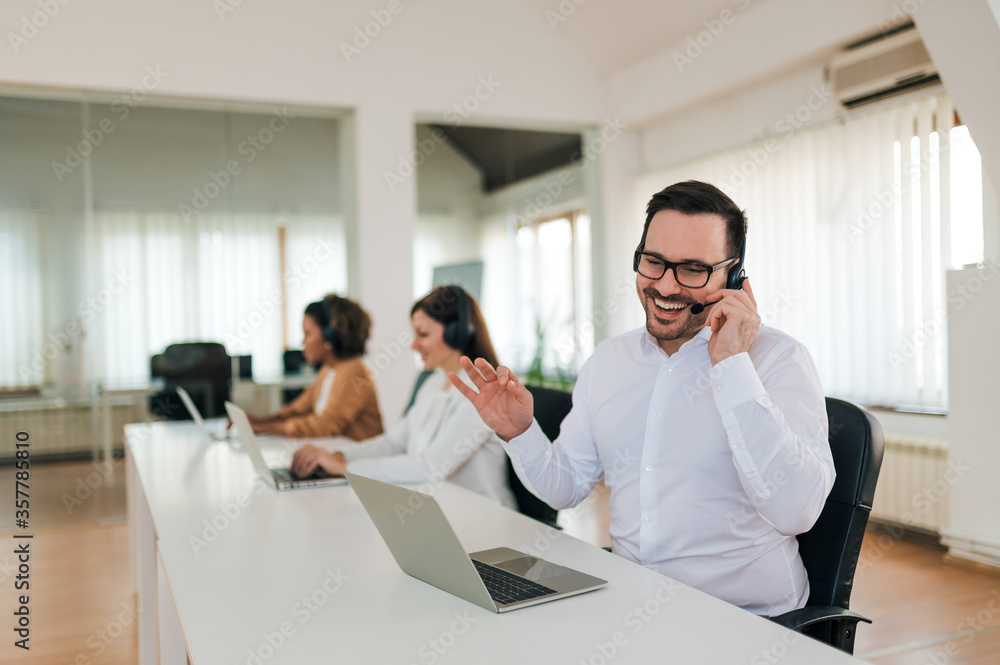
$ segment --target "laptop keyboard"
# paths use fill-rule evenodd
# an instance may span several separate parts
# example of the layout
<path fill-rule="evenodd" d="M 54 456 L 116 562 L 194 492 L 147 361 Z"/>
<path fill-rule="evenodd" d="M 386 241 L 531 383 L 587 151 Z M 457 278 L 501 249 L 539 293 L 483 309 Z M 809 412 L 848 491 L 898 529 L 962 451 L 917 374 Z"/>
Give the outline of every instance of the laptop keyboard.
<path fill-rule="evenodd" d="M 493 599 L 499 604 L 509 604 L 532 599 L 557 592 L 552 589 L 521 577 L 504 570 L 473 560 L 474 564 L 488 591 Z"/>

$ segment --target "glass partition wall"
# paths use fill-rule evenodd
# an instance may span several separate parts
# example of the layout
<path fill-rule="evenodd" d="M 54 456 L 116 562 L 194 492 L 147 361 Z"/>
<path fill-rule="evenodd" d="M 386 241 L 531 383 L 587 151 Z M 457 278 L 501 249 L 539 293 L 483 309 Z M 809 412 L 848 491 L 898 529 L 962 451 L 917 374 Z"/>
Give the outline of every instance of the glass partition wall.
<path fill-rule="evenodd" d="M 63 387 L 144 382 L 149 378 L 150 356 L 179 341 L 223 342 L 229 355 L 251 355 L 255 375 L 270 377 L 281 373 L 282 351 L 299 345 L 304 305 L 330 291 L 345 292 L 348 272 L 343 205 L 340 120 L 332 114 L 322 116 L 284 107 L 201 109 L 123 98 L 80 101 L 0 97 L 0 304 L 0 388 Z"/>

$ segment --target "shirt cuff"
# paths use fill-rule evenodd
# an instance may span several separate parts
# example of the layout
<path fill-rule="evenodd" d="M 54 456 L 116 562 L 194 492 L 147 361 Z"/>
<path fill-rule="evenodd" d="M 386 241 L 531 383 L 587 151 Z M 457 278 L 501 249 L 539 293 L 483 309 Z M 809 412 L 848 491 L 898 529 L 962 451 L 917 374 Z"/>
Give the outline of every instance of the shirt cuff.
<path fill-rule="evenodd" d="M 710 373 L 711 390 L 720 413 L 731 412 L 741 405 L 753 401 L 762 396 L 766 395 L 766 391 L 748 353 L 744 352 L 725 359 L 711 368 Z"/>
<path fill-rule="evenodd" d="M 531 424 L 527 430 L 522 434 L 507 441 L 498 438 L 505 450 L 512 458 L 516 457 L 523 460 L 538 456 L 538 451 L 545 451 L 545 445 L 550 445 L 537 420 L 533 419 Z"/>

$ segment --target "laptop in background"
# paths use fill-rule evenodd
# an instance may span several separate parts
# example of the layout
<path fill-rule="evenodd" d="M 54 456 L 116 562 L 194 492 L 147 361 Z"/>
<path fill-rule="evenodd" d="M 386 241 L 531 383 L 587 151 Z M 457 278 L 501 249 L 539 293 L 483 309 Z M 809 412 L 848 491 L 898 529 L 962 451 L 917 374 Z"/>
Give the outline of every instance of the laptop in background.
<path fill-rule="evenodd" d="M 607 585 L 607 581 L 504 547 L 467 554 L 439 505 L 431 495 L 347 472 L 347 479 L 402 570 L 412 576 L 492 612 L 505 612 L 602 588 Z"/>
<path fill-rule="evenodd" d="M 319 467 L 309 476 L 300 478 L 294 475 L 288 467 L 282 467 L 270 468 L 265 461 L 246 413 L 243 409 L 226 400 L 225 406 L 243 447 L 250 456 L 256 470 L 262 479 L 277 490 L 282 490 L 329 486 L 346 484 L 346 479 L 342 476 L 331 476 Z"/>
<path fill-rule="evenodd" d="M 202 431 L 212 439 L 218 441 L 224 441 L 235 437 L 235 433 L 227 429 L 224 424 L 223 429 L 215 430 L 208 426 L 194 402 L 187 391 L 182 386 L 177 386 L 176 391 L 185 407 L 188 411 L 194 421 Z"/>

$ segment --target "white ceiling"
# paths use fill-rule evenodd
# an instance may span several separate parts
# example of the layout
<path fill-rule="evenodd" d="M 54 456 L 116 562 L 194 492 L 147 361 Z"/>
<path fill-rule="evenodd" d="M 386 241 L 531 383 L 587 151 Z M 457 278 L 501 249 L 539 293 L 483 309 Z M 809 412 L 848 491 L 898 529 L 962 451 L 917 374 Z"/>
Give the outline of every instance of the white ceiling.
<path fill-rule="evenodd" d="M 726 9 L 733 15 L 730 20 L 752 5 L 756 8 L 769 0 L 584 0 L 578 6 L 574 0 L 527 0 L 539 13 L 553 30 L 583 55 L 602 75 L 609 76 L 693 37 L 706 28 L 704 22 L 717 21 Z"/>

